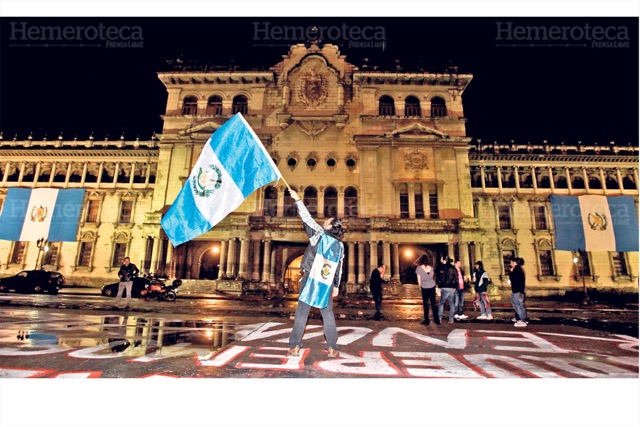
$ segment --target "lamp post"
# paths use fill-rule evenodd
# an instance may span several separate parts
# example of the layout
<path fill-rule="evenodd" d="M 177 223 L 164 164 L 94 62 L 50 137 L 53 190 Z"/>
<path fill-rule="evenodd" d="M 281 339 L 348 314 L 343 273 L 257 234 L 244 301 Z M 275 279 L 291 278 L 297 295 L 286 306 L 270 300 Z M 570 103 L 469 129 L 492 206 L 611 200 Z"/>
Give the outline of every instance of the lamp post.
<path fill-rule="evenodd" d="M 586 284 L 584 273 L 584 259 L 582 255 L 582 251 L 577 249 L 574 253 L 573 262 L 576 267 L 576 271 L 582 278 L 583 289 L 584 295 L 584 299 L 581 305 L 590 305 L 591 303 L 590 298 L 589 300 Z"/>
<path fill-rule="evenodd" d="M 44 255 L 41 260 L 41 254 L 44 250 L 45 254 L 48 251 L 49 247 L 48 248 L 49 241 L 44 238 L 41 238 L 37 240 L 36 244 L 38 249 L 38 253 L 35 266 L 34 269 L 38 269 L 38 262 L 40 262 L 40 269 L 42 269 L 42 265 L 44 260 Z"/>

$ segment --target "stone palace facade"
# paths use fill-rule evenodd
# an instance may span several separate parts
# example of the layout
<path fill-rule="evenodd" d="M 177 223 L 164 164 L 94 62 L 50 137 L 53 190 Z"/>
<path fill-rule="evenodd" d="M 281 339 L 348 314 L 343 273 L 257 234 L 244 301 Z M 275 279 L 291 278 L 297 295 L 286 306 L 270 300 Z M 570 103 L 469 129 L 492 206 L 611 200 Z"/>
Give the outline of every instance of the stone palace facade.
<path fill-rule="evenodd" d="M 99 286 L 113 281 L 122 258 L 127 255 L 145 272 L 187 279 L 210 291 L 243 292 L 249 291 L 296 292 L 300 260 L 308 240 L 283 181 L 252 193 L 237 210 L 208 233 L 173 249 L 160 226 L 160 219 L 177 196 L 209 136 L 235 113 L 241 112 L 264 143 L 288 183 L 300 194 L 311 213 L 321 222 L 324 217 L 338 214 L 346 225 L 344 275 L 347 293 L 367 292 L 369 276 L 380 260 L 389 266 L 386 279 L 395 284 L 415 283 L 415 261 L 424 253 L 434 261 L 444 254 L 461 260 L 468 275 L 475 261 L 481 259 L 496 284 L 494 294 L 508 293 L 505 272 L 507 255 L 525 258 L 528 292 L 541 295 L 561 293 L 583 287 L 638 292 L 638 253 L 583 253 L 584 269 L 578 269 L 571 252 L 554 250 L 554 228 L 549 195 L 632 195 L 638 201 L 638 146 L 525 143 L 476 141 L 466 134 L 462 95 L 473 76 L 451 69 L 445 73 L 409 72 L 359 68 L 349 63 L 335 45 L 294 45 L 278 64 L 265 71 L 185 69 L 157 73 L 168 94 L 162 134 L 145 141 L 113 140 L 9 140 L 4 135 L 0 141 L 0 204 L 10 187 L 86 188 L 86 197 L 76 242 L 52 243 L 43 257 L 44 268 L 62 271 L 70 284 Z M 0 276 L 33 268 L 41 253 L 34 242 L 0 241 Z"/>

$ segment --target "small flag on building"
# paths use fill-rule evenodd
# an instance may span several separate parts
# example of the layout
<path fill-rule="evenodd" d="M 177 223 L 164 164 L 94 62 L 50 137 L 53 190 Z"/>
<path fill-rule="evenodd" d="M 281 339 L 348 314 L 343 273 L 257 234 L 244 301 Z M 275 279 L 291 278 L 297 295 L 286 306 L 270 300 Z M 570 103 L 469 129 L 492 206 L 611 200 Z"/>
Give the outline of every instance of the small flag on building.
<path fill-rule="evenodd" d="M 638 220 L 634 200 L 631 196 L 613 196 L 609 197 L 596 195 L 572 196 L 563 196 L 551 195 L 552 210 L 555 228 L 557 250 L 609 251 L 622 252 L 638 251 L 638 239 L 639 233 Z"/>
<path fill-rule="evenodd" d="M 85 189 L 64 189 L 42 188 L 35 189 L 9 188 L 0 215 L 0 239 L 14 241 L 35 241 L 43 237 L 51 242 L 70 241 L 76 241 L 77 229 L 85 193 Z"/>
<path fill-rule="evenodd" d="M 239 112 L 213 133 L 205 145 L 187 181 L 170 208 L 161 220 L 161 224 L 174 247 L 205 233 L 236 209 L 255 190 L 280 178 L 281 174 L 263 145 L 257 136 Z"/>

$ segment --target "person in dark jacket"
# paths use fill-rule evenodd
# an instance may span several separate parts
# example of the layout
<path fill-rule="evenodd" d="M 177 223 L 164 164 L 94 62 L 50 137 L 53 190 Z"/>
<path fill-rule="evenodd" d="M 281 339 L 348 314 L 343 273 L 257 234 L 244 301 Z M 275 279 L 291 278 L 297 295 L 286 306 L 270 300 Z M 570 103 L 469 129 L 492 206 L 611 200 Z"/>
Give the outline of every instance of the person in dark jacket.
<path fill-rule="evenodd" d="M 130 257 L 125 257 L 121 266 L 118 273 L 120 280 L 118 288 L 118 291 L 115 302 L 115 309 L 119 308 L 119 303 L 121 299 L 123 293 L 126 289 L 126 296 L 125 309 L 128 309 L 130 304 L 133 281 L 133 277 L 137 276 L 139 270 L 135 264 L 130 263 Z"/>
<path fill-rule="evenodd" d="M 381 310 L 382 294 L 382 285 L 384 281 L 383 277 L 386 269 L 386 265 L 384 263 L 380 263 L 377 268 L 372 271 L 369 283 L 375 306 L 375 310 L 374 319 L 379 320 L 382 316 Z"/>
<path fill-rule="evenodd" d="M 477 261 L 474 266 L 474 274 L 473 278 L 474 282 L 474 288 L 476 295 L 473 303 L 476 308 L 479 307 L 482 314 L 476 318 L 482 320 L 493 320 L 492 312 L 490 303 L 487 292 L 489 281 L 489 277 L 485 270 L 484 270 L 482 261 Z"/>
<path fill-rule="evenodd" d="M 513 307 L 515 311 L 514 326 L 519 327 L 526 327 L 528 323 L 526 309 L 524 305 L 526 290 L 526 277 L 523 269 L 524 261 L 522 258 L 510 258 L 510 266 L 509 279 L 512 291 L 511 300 Z"/>
<path fill-rule="evenodd" d="M 343 244 L 340 240 L 343 234 L 342 222 L 335 217 L 327 218 L 322 227 L 314 220 L 296 192 L 289 188 L 290 195 L 295 201 L 306 232 L 310 240 L 301 261 L 300 268 L 303 272 L 300 282 L 300 295 L 295 315 L 294 324 L 289 340 L 289 356 L 300 356 L 301 342 L 311 306 L 319 308 L 323 319 L 323 329 L 327 345 L 328 357 L 333 358 L 338 356 L 337 345 L 338 336 L 333 307 L 333 298 L 338 295 L 341 280 L 344 251 Z M 321 253 L 325 248 L 327 252 Z"/>
<path fill-rule="evenodd" d="M 464 271 L 462 267 L 462 262 L 459 260 L 455 260 L 454 267 L 456 271 L 457 281 L 455 296 L 455 303 L 456 309 L 455 320 L 464 320 L 468 318 L 468 316 L 464 314 L 464 295 L 465 287 L 468 281 L 465 276 Z"/>
<path fill-rule="evenodd" d="M 455 293 L 458 282 L 457 274 L 455 268 L 452 264 L 452 259 L 448 257 L 443 257 L 441 260 L 441 265 L 439 270 L 438 285 L 441 293 L 440 298 L 438 315 L 441 322 L 443 319 L 445 302 L 449 304 L 449 323 L 454 323 L 454 318 L 456 310 L 455 303 Z"/>

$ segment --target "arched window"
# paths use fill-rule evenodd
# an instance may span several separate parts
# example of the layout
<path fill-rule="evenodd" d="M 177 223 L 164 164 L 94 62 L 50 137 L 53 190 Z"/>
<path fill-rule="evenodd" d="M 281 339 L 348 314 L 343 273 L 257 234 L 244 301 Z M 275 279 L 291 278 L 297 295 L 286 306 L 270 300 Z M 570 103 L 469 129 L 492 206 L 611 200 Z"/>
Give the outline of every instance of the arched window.
<path fill-rule="evenodd" d="M 618 181 L 614 178 L 610 176 L 609 176 L 607 177 L 606 178 L 606 188 L 609 189 L 619 189 L 619 185 Z"/>
<path fill-rule="evenodd" d="M 242 95 L 238 95 L 233 98 L 232 105 L 232 113 L 234 114 L 239 113 L 243 114 L 247 114 L 248 110 L 248 101 L 246 96 Z"/>
<path fill-rule="evenodd" d="M 394 100 L 390 96 L 384 95 L 379 100 L 379 116 L 395 116 L 395 107 Z"/>
<path fill-rule="evenodd" d="M 592 189 L 602 189 L 602 183 L 599 177 L 590 177 L 589 180 L 589 188 Z"/>
<path fill-rule="evenodd" d="M 333 187 L 328 187 L 324 192 L 324 216 L 325 218 L 329 217 L 333 217 L 337 216 L 337 212 L 338 199 L 337 190 Z"/>
<path fill-rule="evenodd" d="M 562 176 L 558 177 L 555 183 L 555 187 L 559 189 L 567 189 L 568 187 L 567 181 L 566 177 Z"/>
<path fill-rule="evenodd" d="M 405 100 L 405 117 L 421 117 L 421 112 L 420 101 L 414 96 L 408 96 Z"/>
<path fill-rule="evenodd" d="M 182 110 L 182 114 L 185 115 L 196 115 L 197 113 L 197 98 L 194 96 L 189 96 L 184 98 Z"/>
<path fill-rule="evenodd" d="M 585 189 L 585 185 L 584 181 L 582 177 L 577 176 L 577 177 L 572 178 L 572 182 L 571 185 L 573 189 Z"/>
<path fill-rule="evenodd" d="M 266 186 L 264 193 L 263 216 L 277 216 L 277 198 L 278 196 L 276 187 L 271 186 Z"/>
<path fill-rule="evenodd" d="M 623 178 L 623 189 L 636 189 L 636 185 L 632 176 L 629 174 Z"/>
<path fill-rule="evenodd" d="M 209 115 L 221 115 L 222 113 L 222 99 L 219 95 L 215 95 L 210 97 L 209 97 L 207 105 L 206 114 Z"/>
<path fill-rule="evenodd" d="M 307 187 L 304 191 L 304 203 L 308 210 L 310 214 L 314 217 L 316 217 L 318 213 L 318 197 L 317 190 L 313 187 Z"/>
<path fill-rule="evenodd" d="M 447 111 L 446 104 L 444 99 L 440 97 L 435 97 L 431 99 L 431 118 L 446 117 L 447 115 Z"/>
<path fill-rule="evenodd" d="M 344 195 L 344 217 L 358 217 L 358 193 L 356 188 L 350 187 L 346 187 Z"/>

